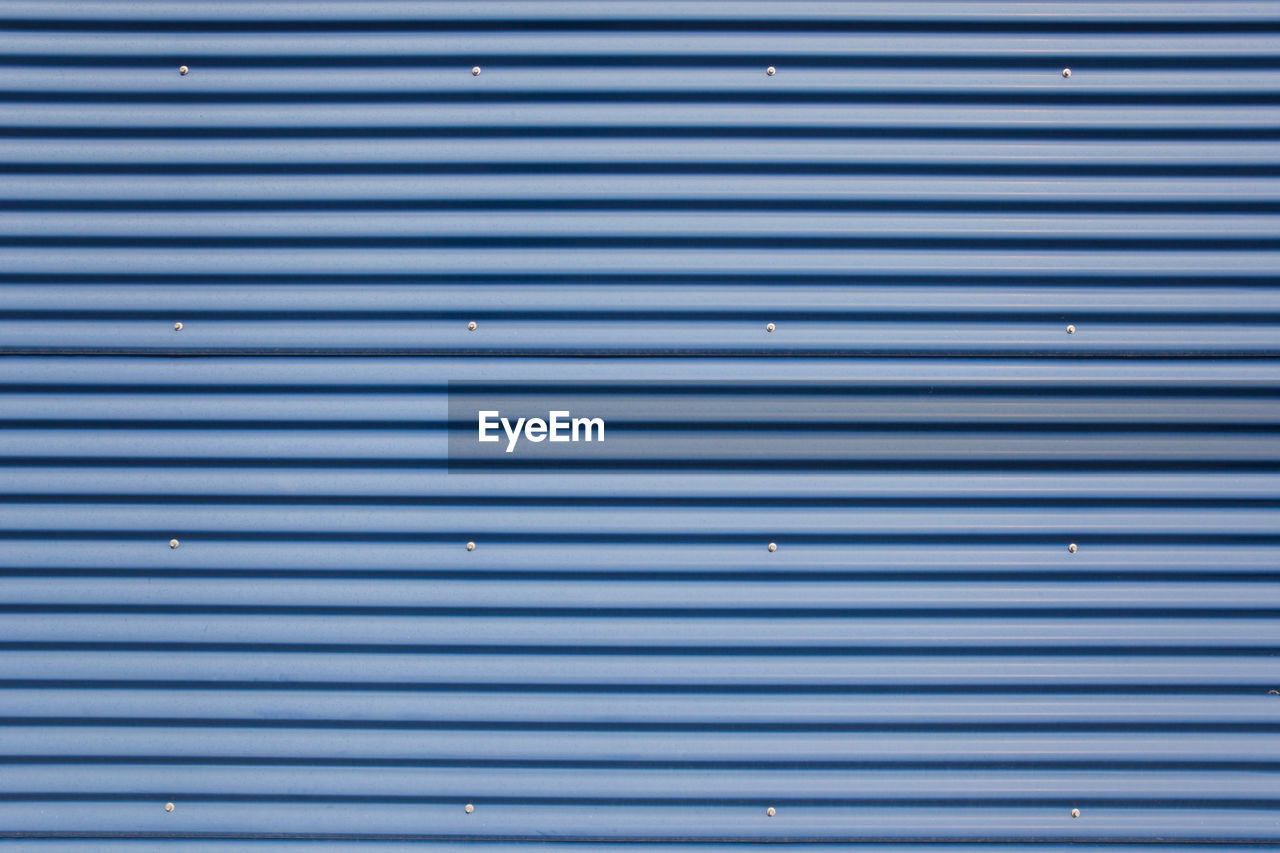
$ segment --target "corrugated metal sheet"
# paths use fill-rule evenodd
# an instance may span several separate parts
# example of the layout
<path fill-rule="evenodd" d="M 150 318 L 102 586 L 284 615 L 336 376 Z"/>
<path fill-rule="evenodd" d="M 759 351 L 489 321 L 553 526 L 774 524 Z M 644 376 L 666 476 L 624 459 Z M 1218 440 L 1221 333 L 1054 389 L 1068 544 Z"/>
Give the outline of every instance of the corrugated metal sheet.
<path fill-rule="evenodd" d="M 0 4 L 0 555 L 0 836 L 36 847 L 282 849 L 297 839 L 525 848 L 687 850 L 791 841 L 1006 848 L 1010 842 L 1176 851 L 1280 844 L 1280 230 L 1280 3 L 137 2 Z M 558 389 L 582 382 L 615 389 L 634 435 L 686 430 L 684 449 L 589 463 L 448 469 L 448 383 Z M 737 396 L 736 421 L 662 395 L 682 382 Z"/>

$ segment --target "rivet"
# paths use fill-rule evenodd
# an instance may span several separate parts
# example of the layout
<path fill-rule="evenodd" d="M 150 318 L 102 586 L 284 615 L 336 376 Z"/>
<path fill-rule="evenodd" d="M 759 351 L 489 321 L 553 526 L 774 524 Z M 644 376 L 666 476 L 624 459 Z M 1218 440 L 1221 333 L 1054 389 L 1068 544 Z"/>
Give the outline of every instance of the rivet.
<path fill-rule="evenodd" d="M 470 814 L 474 812 L 474 805 L 469 803 L 464 806 L 464 810 L 466 814 Z"/>
<path fill-rule="evenodd" d="M 773 65 L 766 68 L 766 74 L 769 76 L 774 76 L 776 73 L 776 69 Z"/>
<path fill-rule="evenodd" d="M 180 75 L 185 76 L 189 73 L 189 68 L 185 65 L 181 65 L 178 70 Z"/>
<path fill-rule="evenodd" d="M 475 331 L 477 328 L 477 324 L 474 320 L 467 323 L 467 329 L 470 331 Z"/>
<path fill-rule="evenodd" d="M 476 547 L 475 541 L 468 541 L 465 547 L 468 552 L 474 551 Z"/>
<path fill-rule="evenodd" d="M 1078 548 L 1076 543 L 1070 543 L 1067 549 L 1069 553 L 1074 554 L 1077 552 Z"/>
<path fill-rule="evenodd" d="M 1073 335 L 1076 331 L 1076 327 L 1073 325 L 1068 325 L 1066 328 L 1066 334 Z"/>
<path fill-rule="evenodd" d="M 479 76 L 481 73 L 481 68 L 478 66 L 474 66 L 471 70 L 472 76 Z"/>
<path fill-rule="evenodd" d="M 183 328 L 183 322 L 175 322 L 173 326 L 174 331 L 181 331 Z"/>
<path fill-rule="evenodd" d="M 771 806 L 766 809 L 766 816 L 770 817 L 774 817 L 776 814 L 776 809 Z"/>
<path fill-rule="evenodd" d="M 767 547 L 767 550 L 772 553 L 777 551 L 777 544 L 773 542 L 770 542 Z"/>
<path fill-rule="evenodd" d="M 170 813 L 174 812 L 175 807 L 174 803 L 168 801 L 164 806 L 165 812 Z"/>
<path fill-rule="evenodd" d="M 1070 68 L 1064 68 L 1061 73 L 1063 78 L 1070 78 L 1072 73 Z"/>
<path fill-rule="evenodd" d="M 169 542 L 169 547 L 172 549 L 177 549 L 179 546 L 179 540 L 175 539 L 171 539 Z"/>
<path fill-rule="evenodd" d="M 1080 818 L 1080 810 L 1077 808 L 1073 808 L 1071 812 L 1071 818 Z"/>
<path fill-rule="evenodd" d="M 770 333 L 774 332 L 776 328 L 775 324 L 771 322 L 766 325 L 766 331 Z"/>

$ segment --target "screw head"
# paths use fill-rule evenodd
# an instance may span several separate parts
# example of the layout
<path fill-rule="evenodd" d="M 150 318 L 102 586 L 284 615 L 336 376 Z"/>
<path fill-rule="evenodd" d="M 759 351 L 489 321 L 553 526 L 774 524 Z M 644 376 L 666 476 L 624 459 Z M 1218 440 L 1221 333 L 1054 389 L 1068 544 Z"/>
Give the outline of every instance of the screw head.
<path fill-rule="evenodd" d="M 169 547 L 172 549 L 177 549 L 181 543 L 176 538 L 169 540 Z"/>
<path fill-rule="evenodd" d="M 773 65 L 766 68 L 766 74 L 769 76 L 774 76 L 776 73 L 776 69 Z"/>
<path fill-rule="evenodd" d="M 1069 553 L 1074 554 L 1077 552 L 1078 548 L 1076 543 L 1070 543 L 1067 549 Z"/>
<path fill-rule="evenodd" d="M 767 547 L 767 550 L 771 553 L 776 552 L 778 547 L 776 543 L 770 542 Z"/>
<path fill-rule="evenodd" d="M 472 76 L 479 76 L 481 73 L 481 68 L 478 66 L 474 66 L 471 70 Z"/>
<path fill-rule="evenodd" d="M 173 326 L 174 331 L 181 331 L 183 328 L 183 322 L 175 322 Z"/>
<path fill-rule="evenodd" d="M 165 812 L 170 813 L 174 812 L 175 807 L 174 803 L 168 801 L 164 806 Z"/>
<path fill-rule="evenodd" d="M 474 551 L 476 547 L 475 541 L 468 541 L 465 547 L 468 552 Z"/>
<path fill-rule="evenodd" d="M 467 329 L 470 331 L 475 331 L 477 328 L 477 324 L 474 320 L 467 323 Z"/>
<path fill-rule="evenodd" d="M 1073 325 L 1067 325 L 1066 328 L 1066 334 L 1073 335 L 1076 331 L 1076 327 Z"/>
<path fill-rule="evenodd" d="M 776 330 L 776 325 L 770 321 L 765 328 L 767 332 L 771 333 Z"/>
<path fill-rule="evenodd" d="M 474 805 L 469 803 L 464 806 L 464 811 L 466 814 L 470 814 L 474 812 Z"/>
<path fill-rule="evenodd" d="M 185 65 L 181 65 L 178 70 L 181 76 L 186 76 L 189 72 L 189 68 Z"/>
<path fill-rule="evenodd" d="M 1070 68 L 1063 68 L 1061 74 L 1063 78 L 1070 78 L 1072 73 Z"/>
<path fill-rule="evenodd" d="M 1071 815 L 1072 819 L 1080 817 L 1080 810 L 1077 808 L 1073 808 L 1071 811 Z"/>
<path fill-rule="evenodd" d="M 776 814 L 776 809 L 771 806 L 766 809 L 766 816 L 770 817 L 774 817 Z"/>

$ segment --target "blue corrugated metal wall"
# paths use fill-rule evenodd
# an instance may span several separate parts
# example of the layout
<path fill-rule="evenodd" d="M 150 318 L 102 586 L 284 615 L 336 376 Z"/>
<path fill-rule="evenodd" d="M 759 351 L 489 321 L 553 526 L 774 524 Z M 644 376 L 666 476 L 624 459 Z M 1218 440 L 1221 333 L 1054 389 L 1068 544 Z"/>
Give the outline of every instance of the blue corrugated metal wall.
<path fill-rule="evenodd" d="M 1280 287 L 1280 3 L 170 2 L 0 3 L 0 602 L 0 835 L 35 847 L 281 849 L 302 838 L 512 851 L 530 841 L 681 852 L 713 842 L 894 842 L 1006 849 L 1011 841 L 1167 850 L 1280 843 Z M 624 466 L 447 471 L 446 383 L 551 384 L 732 382 L 760 418 L 757 433 L 703 431 L 701 451 Z M 823 425 L 823 394 L 855 395 L 858 415 Z"/>

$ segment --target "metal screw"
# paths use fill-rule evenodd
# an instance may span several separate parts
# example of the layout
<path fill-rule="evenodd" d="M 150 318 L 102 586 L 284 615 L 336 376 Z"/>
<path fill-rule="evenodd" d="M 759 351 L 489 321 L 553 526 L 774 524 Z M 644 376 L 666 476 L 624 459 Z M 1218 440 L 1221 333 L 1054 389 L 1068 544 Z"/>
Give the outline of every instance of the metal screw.
<path fill-rule="evenodd" d="M 774 323 L 768 323 L 765 328 L 767 332 L 771 333 L 775 331 L 776 327 Z"/>
<path fill-rule="evenodd" d="M 180 75 L 185 76 L 189 73 L 189 68 L 185 65 L 181 65 L 178 70 Z"/>
<path fill-rule="evenodd" d="M 171 539 L 169 542 L 169 547 L 172 549 L 177 549 L 179 546 L 179 540 L 175 539 Z"/>
<path fill-rule="evenodd" d="M 474 551 L 476 547 L 475 541 L 468 541 L 465 547 L 468 552 Z"/>
<path fill-rule="evenodd" d="M 1070 68 L 1064 68 L 1061 73 L 1063 78 L 1070 78 L 1072 73 Z"/>
<path fill-rule="evenodd" d="M 481 68 L 478 66 L 474 66 L 471 70 L 472 76 L 479 76 L 481 73 Z"/>
<path fill-rule="evenodd" d="M 470 321 L 467 325 L 468 331 L 475 331 L 477 328 L 477 323 L 474 321 Z"/>
<path fill-rule="evenodd" d="M 767 547 L 767 550 L 772 553 L 777 551 L 777 544 L 773 542 L 770 542 Z"/>
<path fill-rule="evenodd" d="M 167 802 L 164 807 L 165 812 L 170 813 L 174 812 L 175 806 L 173 802 Z"/>
<path fill-rule="evenodd" d="M 1066 328 L 1066 334 L 1073 335 L 1076 331 L 1076 327 L 1073 325 L 1068 325 Z"/>
<path fill-rule="evenodd" d="M 769 76 L 774 76 L 776 73 L 776 69 L 773 65 L 766 68 L 766 74 Z"/>
<path fill-rule="evenodd" d="M 474 812 L 474 805 L 469 803 L 464 806 L 464 810 L 466 814 L 470 814 Z"/>
<path fill-rule="evenodd" d="M 1080 818 L 1080 810 L 1077 808 L 1073 808 L 1071 812 L 1071 818 Z"/>
<path fill-rule="evenodd" d="M 1074 554 L 1076 553 L 1078 549 L 1076 543 L 1070 543 L 1067 549 L 1069 553 Z"/>
<path fill-rule="evenodd" d="M 776 814 L 776 809 L 771 806 L 766 809 L 766 815 L 769 817 L 774 817 Z"/>
<path fill-rule="evenodd" d="M 183 322 L 175 322 L 173 326 L 174 331 L 181 331 L 183 328 Z"/>

